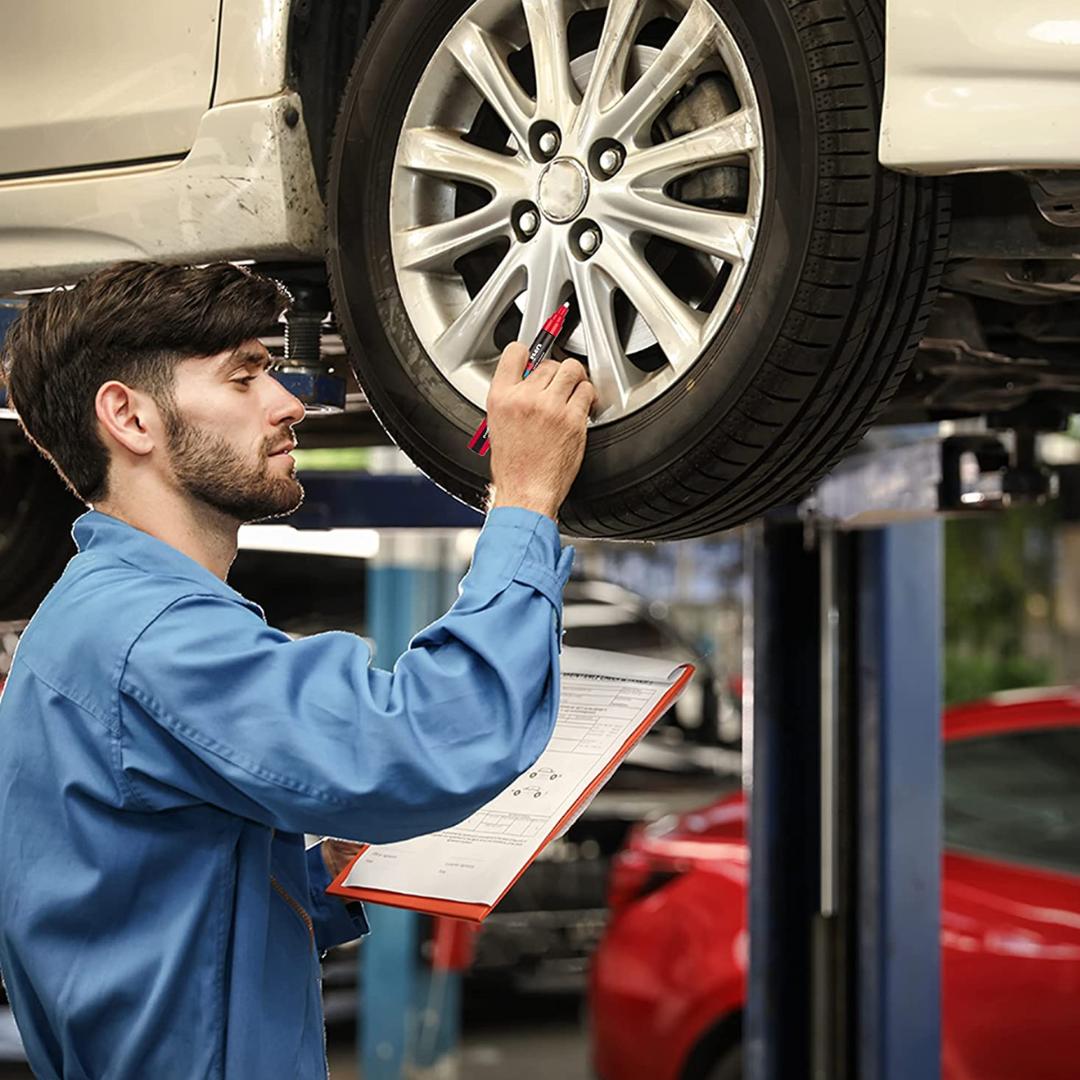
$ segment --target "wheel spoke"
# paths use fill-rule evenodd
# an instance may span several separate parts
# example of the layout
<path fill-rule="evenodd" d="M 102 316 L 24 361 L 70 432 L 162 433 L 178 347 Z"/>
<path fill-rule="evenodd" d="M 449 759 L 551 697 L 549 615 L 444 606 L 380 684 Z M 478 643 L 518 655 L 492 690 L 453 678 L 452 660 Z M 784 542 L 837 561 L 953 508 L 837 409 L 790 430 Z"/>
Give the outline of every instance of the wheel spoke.
<path fill-rule="evenodd" d="M 447 47 L 482 97 L 494 108 L 514 138 L 521 154 L 528 146 L 528 129 L 534 105 L 513 75 L 497 46 L 497 39 L 470 19 L 466 19 L 447 40 Z"/>
<path fill-rule="evenodd" d="M 613 307 L 614 285 L 593 261 L 586 263 L 573 259 L 570 267 L 574 285 L 576 301 L 585 335 L 589 376 L 597 392 L 598 406 L 593 417 L 600 419 L 606 411 L 613 409 L 617 411 L 625 408 L 631 389 L 628 365 L 616 326 Z"/>
<path fill-rule="evenodd" d="M 528 282 L 525 296 L 520 338 L 527 343 L 538 333 L 547 317 L 558 307 L 564 297 L 569 277 L 566 255 L 560 244 L 545 242 L 544 237 L 539 237 L 530 244 L 528 267 Z"/>
<path fill-rule="evenodd" d="M 638 27 L 644 6 L 639 0 L 610 0 L 594 62 L 584 94 L 575 118 L 575 127 L 583 142 L 593 137 L 592 128 L 601 113 L 621 92 L 635 34 Z"/>
<path fill-rule="evenodd" d="M 404 131 L 398 154 L 398 165 L 414 171 L 451 180 L 464 180 L 498 193 L 511 193 L 523 198 L 529 191 L 527 171 L 516 158 L 496 153 L 466 142 L 456 132 L 441 128 L 411 128 Z"/>
<path fill-rule="evenodd" d="M 712 210 L 680 203 L 661 194 L 650 196 L 624 188 L 605 193 L 604 207 L 608 221 L 617 220 L 625 229 L 663 238 L 696 250 L 720 257 L 734 265 L 746 262 L 754 237 L 753 219 L 749 215 Z"/>
<path fill-rule="evenodd" d="M 537 104 L 536 117 L 563 124 L 570 111 L 577 103 L 579 96 L 570 74 L 568 41 L 566 32 L 567 22 L 565 0 L 521 0 L 531 42 L 537 89 Z"/>
<path fill-rule="evenodd" d="M 631 141 L 644 129 L 648 127 L 676 93 L 688 80 L 713 48 L 715 36 L 715 20 L 712 10 L 704 0 L 695 0 L 686 15 L 650 66 L 626 93 L 611 108 L 604 120 L 605 133 L 625 143 Z"/>
<path fill-rule="evenodd" d="M 755 109 L 741 109 L 719 121 L 674 139 L 629 154 L 621 173 L 630 184 L 662 190 L 666 184 L 686 174 L 753 151 L 761 145 L 760 119 Z"/>
<path fill-rule="evenodd" d="M 672 367 L 680 372 L 692 365 L 700 350 L 704 317 L 673 294 L 632 243 L 615 233 L 607 233 L 596 258 L 645 320 Z"/>
<path fill-rule="evenodd" d="M 485 284 L 435 342 L 437 357 L 444 370 L 452 371 L 467 363 L 492 357 L 496 352 L 493 339 L 494 329 L 510 304 L 525 286 L 526 270 L 521 251 L 521 245 L 515 243 Z"/>
<path fill-rule="evenodd" d="M 406 270 L 449 271 L 457 259 L 503 236 L 511 235 L 510 221 L 511 201 L 501 197 L 472 212 L 450 220 L 426 226 L 417 226 L 397 233 L 394 238 L 394 253 L 399 266 Z"/>

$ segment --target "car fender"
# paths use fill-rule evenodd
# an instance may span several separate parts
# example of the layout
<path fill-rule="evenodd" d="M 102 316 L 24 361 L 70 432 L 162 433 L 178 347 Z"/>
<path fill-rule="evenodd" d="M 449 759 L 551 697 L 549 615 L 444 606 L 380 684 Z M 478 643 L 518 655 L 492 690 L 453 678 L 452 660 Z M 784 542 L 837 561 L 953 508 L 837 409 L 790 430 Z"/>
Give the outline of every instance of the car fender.
<path fill-rule="evenodd" d="M 1074 0 L 1029 0 L 1021 5 L 1009 0 L 951 0 L 947 4 L 925 0 L 889 0 L 886 6 L 886 74 L 879 152 L 882 164 L 901 171 L 933 175 L 984 170 L 1076 168 L 1080 163 L 1080 21 Z"/>
<path fill-rule="evenodd" d="M 0 182 L 0 220 L 12 224 L 0 231 L 0 289 L 32 288 L 71 281 L 107 263 L 122 259 L 143 259 L 207 261 L 245 257 L 261 260 L 316 260 L 324 247 L 325 216 L 317 188 L 300 96 L 290 91 L 268 98 L 217 106 L 204 113 L 192 151 L 180 162 L 99 171 L 32 181 Z"/>
<path fill-rule="evenodd" d="M 669 941 L 670 957 L 681 956 L 687 967 L 675 983 L 679 988 L 665 1000 L 660 1023 L 661 1034 L 668 1042 L 671 1061 L 676 1067 L 669 1080 L 679 1080 L 695 1049 L 719 1025 L 733 1014 L 742 1012 L 745 1003 L 748 942 L 745 914 L 745 865 L 722 863 L 690 874 L 679 886 L 684 890 L 680 905 L 684 918 L 678 920 L 681 942 Z M 701 942 L 713 942 L 714 948 L 702 947 Z"/>
<path fill-rule="evenodd" d="M 217 76 L 213 104 L 218 105 L 273 96 L 286 90 L 288 26 L 292 4 L 286 0 L 224 0 L 222 5 Z"/>

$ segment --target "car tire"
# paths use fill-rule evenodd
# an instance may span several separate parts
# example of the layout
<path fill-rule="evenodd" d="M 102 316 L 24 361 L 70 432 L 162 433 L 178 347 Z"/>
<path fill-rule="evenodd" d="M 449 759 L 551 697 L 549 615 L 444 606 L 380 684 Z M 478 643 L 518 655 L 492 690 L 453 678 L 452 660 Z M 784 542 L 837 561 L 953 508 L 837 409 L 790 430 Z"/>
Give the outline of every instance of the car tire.
<path fill-rule="evenodd" d="M 75 549 L 71 534 L 72 521 L 87 508 L 68 491 L 54 470 L 25 439 L 11 422 L 0 433 L 0 564 L 5 568 L 0 583 L 0 622 L 28 619 L 60 575 Z"/>
<path fill-rule="evenodd" d="M 732 527 L 801 495 L 856 445 L 900 384 L 925 325 L 946 256 L 950 200 L 946 181 L 900 175 L 880 167 L 877 158 L 884 66 L 884 0 L 706 0 L 740 50 L 756 96 L 764 159 L 754 246 L 732 305 L 692 365 L 645 405 L 590 430 L 582 469 L 562 509 L 560 525 L 570 535 L 677 540 Z M 395 156 L 411 100 L 429 65 L 445 62 L 444 41 L 470 6 L 470 0 L 397 0 L 382 9 L 360 52 L 341 103 L 329 167 L 328 258 L 335 313 L 359 381 L 385 430 L 433 480 L 460 499 L 482 508 L 487 495 L 490 461 L 467 450 L 466 442 L 482 416 L 482 399 L 472 400 L 447 377 L 423 342 L 404 300 L 389 217 Z M 521 326 L 517 336 L 530 339 L 536 328 Z"/>

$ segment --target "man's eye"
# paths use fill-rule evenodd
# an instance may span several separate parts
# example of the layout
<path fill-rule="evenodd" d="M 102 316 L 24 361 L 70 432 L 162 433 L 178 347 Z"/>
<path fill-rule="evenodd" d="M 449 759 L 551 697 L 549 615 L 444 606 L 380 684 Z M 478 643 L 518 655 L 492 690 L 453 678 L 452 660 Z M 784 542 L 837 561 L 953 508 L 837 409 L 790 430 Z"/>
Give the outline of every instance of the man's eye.
<path fill-rule="evenodd" d="M 251 384 L 258 377 L 254 375 L 250 375 L 238 379 L 234 379 L 233 382 L 236 383 L 246 385 L 244 386 Z"/>

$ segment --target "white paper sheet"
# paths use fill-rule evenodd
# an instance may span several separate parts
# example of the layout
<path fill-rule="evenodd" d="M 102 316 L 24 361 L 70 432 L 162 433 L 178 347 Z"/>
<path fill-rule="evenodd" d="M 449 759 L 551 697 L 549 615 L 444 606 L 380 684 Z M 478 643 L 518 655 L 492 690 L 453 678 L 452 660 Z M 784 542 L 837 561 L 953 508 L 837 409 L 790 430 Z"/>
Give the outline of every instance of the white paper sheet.
<path fill-rule="evenodd" d="M 392 844 L 371 846 L 355 864 L 343 884 L 445 900 L 493 905 L 577 800 L 609 763 L 676 679 L 682 667 L 646 658 L 570 648 L 563 651 L 560 708 L 553 735 L 539 760 L 492 801 L 457 826 L 430 835 Z"/>
<path fill-rule="evenodd" d="M 594 649 L 565 647 L 559 660 L 563 677 L 569 674 L 591 674 L 633 680 L 642 680 L 668 684 L 674 681 L 685 664 L 674 664 L 669 660 L 646 657 Z"/>

